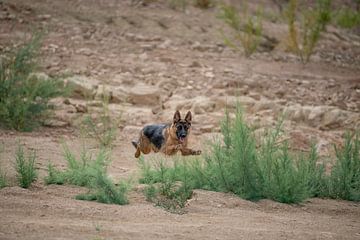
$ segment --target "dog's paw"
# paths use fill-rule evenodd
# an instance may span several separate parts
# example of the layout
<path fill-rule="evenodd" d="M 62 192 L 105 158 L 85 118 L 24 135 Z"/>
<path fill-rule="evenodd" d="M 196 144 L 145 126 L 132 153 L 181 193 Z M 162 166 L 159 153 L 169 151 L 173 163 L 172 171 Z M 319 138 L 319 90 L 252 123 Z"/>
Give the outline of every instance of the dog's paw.
<path fill-rule="evenodd" d="M 200 150 L 194 150 L 193 153 L 193 155 L 199 155 L 203 152 Z"/>
<path fill-rule="evenodd" d="M 175 146 L 175 150 L 180 150 L 184 147 L 180 144 L 176 145 Z"/>

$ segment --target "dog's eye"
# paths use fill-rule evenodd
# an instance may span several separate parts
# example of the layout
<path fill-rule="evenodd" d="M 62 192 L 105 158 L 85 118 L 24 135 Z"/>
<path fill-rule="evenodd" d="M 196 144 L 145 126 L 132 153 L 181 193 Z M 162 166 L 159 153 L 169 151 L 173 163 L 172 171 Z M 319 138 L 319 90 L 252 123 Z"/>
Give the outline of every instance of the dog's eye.
<path fill-rule="evenodd" d="M 178 127 L 177 125 L 177 130 L 180 130 L 178 131 L 182 130 L 182 126 L 180 124 Z"/>
<path fill-rule="evenodd" d="M 186 131 L 188 130 L 188 126 L 185 125 L 184 128 L 185 132 Z"/>

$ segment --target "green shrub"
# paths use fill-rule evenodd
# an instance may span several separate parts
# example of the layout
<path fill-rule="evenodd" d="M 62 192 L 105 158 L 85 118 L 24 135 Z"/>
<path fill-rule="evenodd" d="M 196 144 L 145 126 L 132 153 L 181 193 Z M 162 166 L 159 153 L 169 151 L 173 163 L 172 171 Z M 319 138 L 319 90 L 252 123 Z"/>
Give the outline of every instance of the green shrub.
<path fill-rule="evenodd" d="M 120 121 L 120 117 L 116 119 L 110 115 L 110 112 L 108 106 L 109 100 L 107 97 L 103 97 L 102 106 L 101 112 L 99 116 L 95 118 L 90 115 L 85 116 L 82 122 L 82 132 L 85 137 L 89 137 L 94 139 L 98 142 L 100 147 L 111 147 L 113 143 L 116 139 L 116 132 Z"/>
<path fill-rule="evenodd" d="M 256 50 L 260 42 L 262 35 L 262 12 L 258 10 L 255 15 L 249 13 L 246 6 L 243 15 L 244 16 L 240 16 L 236 8 L 230 5 L 223 4 L 220 9 L 221 11 L 219 17 L 221 19 L 233 30 L 233 36 L 229 37 L 225 36 L 223 32 L 222 34 L 225 44 L 232 48 L 236 50 L 240 50 L 238 43 L 243 47 L 246 57 L 251 56 Z"/>
<path fill-rule="evenodd" d="M 37 179 L 37 171 L 35 167 L 36 160 L 36 156 L 35 152 L 29 153 L 27 157 L 26 158 L 25 153 L 22 146 L 20 144 L 17 149 L 15 159 L 16 157 L 15 168 L 15 169 L 17 173 L 17 179 L 20 187 L 24 188 L 28 188 L 31 184 L 33 182 Z"/>
<path fill-rule="evenodd" d="M 6 175 L 1 166 L 0 164 L 0 189 L 6 187 L 7 185 Z M 2 153 L 3 149 L 1 145 L 0 146 L 0 154 Z"/>
<path fill-rule="evenodd" d="M 64 90 L 61 81 L 52 78 L 45 80 L 40 78 L 33 74 L 37 68 L 37 56 L 40 45 L 40 35 L 35 35 L 30 42 L 17 49 L 12 53 L 3 55 L 0 60 L 0 126 L 21 131 L 29 131 L 39 125 L 41 118 L 45 116 L 48 109 L 48 99 L 64 94 Z"/>
<path fill-rule="evenodd" d="M 359 27 L 360 25 L 360 11 L 351 9 L 352 8 L 341 8 L 339 11 L 334 14 L 334 21 L 337 26 L 344 28 L 352 28 Z"/>
<path fill-rule="evenodd" d="M 90 184 L 90 192 L 86 194 L 81 194 L 76 196 L 76 199 L 80 200 L 95 201 L 102 203 L 123 205 L 129 203 L 126 196 L 126 192 L 128 191 L 128 186 L 123 182 L 120 183 L 119 186 L 115 186 L 111 179 L 104 173 L 99 170 Z"/>
<path fill-rule="evenodd" d="M 180 9 L 181 11 L 185 11 L 186 8 L 188 3 L 187 4 L 187 0 L 169 0 L 168 3 L 170 8 L 173 9 Z"/>
<path fill-rule="evenodd" d="M 222 140 L 212 142 L 208 153 L 204 159 L 195 158 L 177 159 L 172 162 L 168 160 L 154 163 L 146 162 L 142 157 L 139 162 L 142 175 L 140 182 L 150 185 L 144 192 L 149 200 L 168 209 L 174 209 L 183 207 L 192 194 L 192 190 L 197 188 L 222 192 L 231 192 L 245 199 L 254 200 L 265 198 L 285 203 L 298 203 L 310 197 L 329 197 L 356 201 L 360 201 L 360 146 L 359 133 L 352 137 L 347 133 L 343 149 L 335 147 L 337 157 L 330 175 L 325 173 L 324 163 L 319 162 L 319 158 L 313 143 L 308 154 L 290 152 L 287 141 L 282 141 L 282 121 L 272 130 L 268 130 L 260 141 L 261 145 L 257 147 L 253 131 L 244 121 L 241 109 L 237 107 L 234 119 L 227 112 L 221 126 Z"/>
<path fill-rule="evenodd" d="M 298 0 L 290 0 L 290 1 L 286 10 L 285 15 L 288 22 L 288 32 L 289 30 L 288 44 L 289 50 L 293 52 L 299 56 L 302 63 L 305 64 L 309 61 L 320 38 L 321 33 L 325 31 L 326 25 L 330 22 L 331 18 L 331 0 L 317 0 L 315 9 L 307 9 L 300 11 L 301 19 L 301 28 L 299 29 L 298 25 L 296 25 L 297 12 L 298 8 Z"/>
<path fill-rule="evenodd" d="M 67 169 L 63 171 L 59 171 L 51 164 L 48 165 L 48 175 L 45 179 L 45 184 L 71 184 L 79 186 L 84 186 L 89 188 L 89 193 L 76 196 L 76 199 L 82 200 L 95 201 L 103 203 L 124 205 L 128 203 L 126 196 L 126 192 L 128 191 L 128 187 L 125 183 L 121 182 L 119 186 L 116 186 L 106 174 L 106 168 L 110 161 L 110 153 L 103 149 L 100 150 L 94 159 L 93 159 L 91 154 L 84 148 L 80 155 L 80 159 L 77 159 L 66 145 L 63 152 L 67 162 Z"/>
<path fill-rule="evenodd" d="M 105 173 L 108 163 L 110 162 L 109 153 L 103 149 L 99 151 L 94 160 L 92 156 L 86 149 L 83 149 L 80 155 L 80 159 L 77 159 L 66 145 L 64 148 L 64 155 L 67 162 L 67 169 L 64 171 L 60 171 L 54 168 L 53 165 L 49 164 L 48 169 L 48 175 L 45 179 L 45 183 L 50 184 L 65 184 L 63 183 L 71 184 L 79 186 L 90 186 L 92 180 L 96 177 L 98 173 Z"/>
<path fill-rule="evenodd" d="M 7 186 L 7 182 L 5 173 L 3 172 L 1 168 L 0 169 L 0 189 L 5 187 Z"/>
<path fill-rule="evenodd" d="M 360 201 L 360 143 L 359 134 L 355 134 L 355 136 L 351 136 L 351 134 L 347 133 L 345 138 L 344 147 L 339 149 L 335 146 L 337 160 L 334 165 L 332 169 L 331 174 L 329 181 L 329 193 L 330 197 L 334 198 L 338 198 L 355 201 Z"/>
<path fill-rule="evenodd" d="M 144 193 L 146 197 L 147 201 L 154 202 L 157 206 L 161 206 L 169 211 L 179 213 L 179 209 L 184 207 L 187 200 L 191 197 L 194 186 L 192 182 L 189 170 L 184 162 L 180 163 L 176 160 L 173 167 L 165 165 L 164 161 L 157 162 L 156 166 L 152 170 L 152 166 L 145 162 L 143 158 L 140 158 L 139 162 L 143 177 L 140 180 L 141 183 L 145 183 L 149 185 L 145 188 Z"/>

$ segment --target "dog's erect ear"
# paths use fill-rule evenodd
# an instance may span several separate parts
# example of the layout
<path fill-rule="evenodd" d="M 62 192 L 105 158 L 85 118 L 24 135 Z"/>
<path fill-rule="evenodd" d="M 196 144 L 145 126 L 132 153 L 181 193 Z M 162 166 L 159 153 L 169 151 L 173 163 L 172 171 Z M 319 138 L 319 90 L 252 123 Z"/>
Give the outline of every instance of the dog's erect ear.
<path fill-rule="evenodd" d="M 174 124 L 175 123 L 179 122 L 181 118 L 180 114 L 181 113 L 177 110 L 174 115 L 173 120 Z"/>
<path fill-rule="evenodd" d="M 185 120 L 186 121 L 189 123 L 191 123 L 192 119 L 192 116 L 190 111 L 188 111 L 186 115 Z"/>

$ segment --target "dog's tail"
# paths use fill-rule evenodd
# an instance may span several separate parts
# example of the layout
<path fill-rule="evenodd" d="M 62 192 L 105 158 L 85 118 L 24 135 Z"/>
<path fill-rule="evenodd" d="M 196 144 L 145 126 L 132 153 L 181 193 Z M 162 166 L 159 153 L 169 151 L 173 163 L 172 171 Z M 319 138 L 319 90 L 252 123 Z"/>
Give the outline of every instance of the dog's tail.
<path fill-rule="evenodd" d="M 131 141 L 132 144 L 137 150 L 138 146 L 138 142 L 136 141 Z"/>

